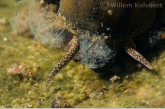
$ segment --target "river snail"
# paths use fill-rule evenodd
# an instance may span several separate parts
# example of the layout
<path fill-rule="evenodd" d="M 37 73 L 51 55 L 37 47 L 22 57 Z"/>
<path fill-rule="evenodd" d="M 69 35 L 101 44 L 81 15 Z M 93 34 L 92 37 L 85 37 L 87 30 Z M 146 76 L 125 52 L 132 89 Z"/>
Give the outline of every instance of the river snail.
<path fill-rule="evenodd" d="M 95 69 L 104 68 L 107 64 L 111 65 L 113 62 L 119 47 L 121 46 L 130 56 L 144 65 L 148 68 L 152 70 L 153 68 L 151 64 L 138 52 L 135 50 L 136 46 L 132 39 L 135 37 L 139 37 L 139 35 L 150 29 L 154 24 L 156 28 L 157 27 L 164 26 L 164 20 L 157 20 L 158 11 L 165 11 L 159 7 L 153 8 L 155 7 L 146 8 L 148 7 L 135 7 L 135 5 L 140 4 L 145 4 L 145 6 L 151 6 L 155 4 L 159 4 L 164 1 L 148 0 L 138 0 L 134 1 L 128 0 L 40 0 L 40 1 L 35 8 L 32 8 L 30 14 L 32 19 L 30 24 L 32 31 L 37 39 L 41 41 L 45 44 L 47 44 L 51 46 L 62 47 L 69 45 L 69 49 L 65 56 L 61 60 L 55 67 L 48 78 L 46 82 L 46 88 L 55 74 L 67 64 L 73 57 L 95 70 Z M 165 18 L 163 14 L 160 16 Z M 33 19 L 37 16 L 37 20 Z M 125 7 L 128 5 L 129 3 L 129 7 Z"/>

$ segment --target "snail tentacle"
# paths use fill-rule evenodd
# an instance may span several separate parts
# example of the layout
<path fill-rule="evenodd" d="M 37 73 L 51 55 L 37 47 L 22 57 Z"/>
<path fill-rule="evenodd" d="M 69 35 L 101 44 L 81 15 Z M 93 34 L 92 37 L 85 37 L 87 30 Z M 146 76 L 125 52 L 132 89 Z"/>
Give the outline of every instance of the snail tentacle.
<path fill-rule="evenodd" d="M 77 37 L 75 36 L 73 36 L 73 37 L 69 43 L 70 49 L 69 50 L 59 63 L 58 63 L 52 71 L 48 78 L 47 79 L 45 86 L 46 89 L 48 85 L 52 79 L 58 72 L 59 71 L 68 63 L 70 62 L 70 61 L 75 55 L 79 49 L 79 41 Z"/>
<path fill-rule="evenodd" d="M 136 60 L 143 64 L 144 65 L 148 68 L 152 70 L 153 68 L 151 64 L 137 51 L 135 49 L 136 47 L 133 41 L 131 40 L 127 40 L 129 41 L 124 41 L 123 46 L 126 52 L 132 57 Z"/>

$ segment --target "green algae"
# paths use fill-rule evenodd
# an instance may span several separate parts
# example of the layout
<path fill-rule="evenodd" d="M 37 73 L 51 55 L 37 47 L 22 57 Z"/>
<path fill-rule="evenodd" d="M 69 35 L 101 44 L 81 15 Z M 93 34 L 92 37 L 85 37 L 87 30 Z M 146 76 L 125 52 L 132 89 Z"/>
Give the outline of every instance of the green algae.
<path fill-rule="evenodd" d="M 0 25 L 2 29 L 0 31 L 0 78 L 0 107 L 50 107 L 51 102 L 55 100 L 59 96 L 63 97 L 72 107 L 165 107 L 165 95 L 165 76 L 164 72 L 165 68 L 165 50 L 151 62 L 156 71 L 150 71 L 145 68 L 138 70 L 124 70 L 120 76 L 121 80 L 119 80 L 113 83 L 109 80 L 111 76 L 107 75 L 99 75 L 95 73 L 87 67 L 78 62 L 71 61 L 68 65 L 59 72 L 51 82 L 47 89 L 44 88 L 46 80 L 54 66 L 56 65 L 65 54 L 64 50 L 54 49 L 44 46 L 39 42 L 32 38 L 28 38 L 20 34 L 14 35 L 11 29 L 10 21 L 8 25 Z M 14 1 L 8 0 L 3 0 L 0 4 L 0 18 L 5 17 L 8 21 L 14 14 L 18 9 L 14 4 Z M 24 76 L 20 78 L 20 75 L 12 74 L 8 73 L 7 69 L 11 67 L 15 62 L 18 66 L 23 65 L 27 67 L 32 66 L 32 72 L 38 75 L 33 78 L 30 76 Z M 23 7 L 24 6 L 19 6 L 19 9 Z M 123 59 L 124 62 L 128 59 Z"/>

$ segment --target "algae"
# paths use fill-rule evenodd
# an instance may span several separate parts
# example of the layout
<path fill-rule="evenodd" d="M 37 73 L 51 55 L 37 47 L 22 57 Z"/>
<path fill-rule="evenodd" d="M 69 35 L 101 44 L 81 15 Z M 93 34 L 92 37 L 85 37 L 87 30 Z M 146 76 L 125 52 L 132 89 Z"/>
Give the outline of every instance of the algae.
<path fill-rule="evenodd" d="M 64 50 L 50 48 L 41 44 L 32 37 L 27 37 L 23 34 L 14 34 L 11 25 L 10 18 L 14 16 L 14 13 L 25 6 L 25 4 L 16 5 L 14 4 L 19 1 L 4 0 L 0 0 L 0 18 L 6 18 L 8 22 L 6 25 L 0 25 L 0 90 L 0 108 L 11 107 L 43 107 L 50 107 L 52 102 L 58 100 L 59 95 L 66 100 L 62 105 L 64 108 L 67 102 L 71 107 L 139 107 L 165 107 L 165 76 L 164 72 L 165 68 L 165 52 L 163 43 L 158 44 L 161 52 L 152 60 L 152 64 L 156 70 L 151 71 L 144 67 L 143 66 L 138 69 L 135 66 L 138 64 L 131 58 L 126 56 L 120 57 L 119 61 L 122 63 L 128 63 L 117 71 L 117 75 L 121 79 L 111 83 L 110 79 L 113 74 L 107 74 L 101 75 L 94 73 L 91 69 L 84 65 L 79 62 L 72 61 L 56 75 L 47 89 L 44 89 L 45 83 L 47 78 L 49 74 L 53 68 L 60 60 L 65 54 Z M 149 49 L 145 55 L 149 56 L 149 53 L 155 54 L 155 49 Z M 128 64 L 132 64 L 132 68 L 127 68 Z M 119 68 L 119 64 L 116 64 L 114 68 Z M 23 68 L 31 69 L 27 71 Z M 31 76 L 32 73 L 36 76 Z"/>

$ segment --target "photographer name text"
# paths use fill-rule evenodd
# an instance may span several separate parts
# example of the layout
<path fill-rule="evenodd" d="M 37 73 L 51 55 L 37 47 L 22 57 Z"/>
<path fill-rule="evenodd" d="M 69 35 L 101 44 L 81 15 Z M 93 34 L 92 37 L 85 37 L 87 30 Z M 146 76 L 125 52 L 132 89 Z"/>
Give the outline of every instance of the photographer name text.
<path fill-rule="evenodd" d="M 150 4 L 144 3 L 140 3 L 128 4 L 130 3 L 126 4 L 125 4 L 121 2 L 116 2 L 114 3 L 110 3 L 106 5 L 107 7 L 107 5 L 111 7 L 112 8 L 163 8 L 163 4 L 162 3 L 156 4 Z M 108 3 L 107 1 L 106 3 Z"/>

